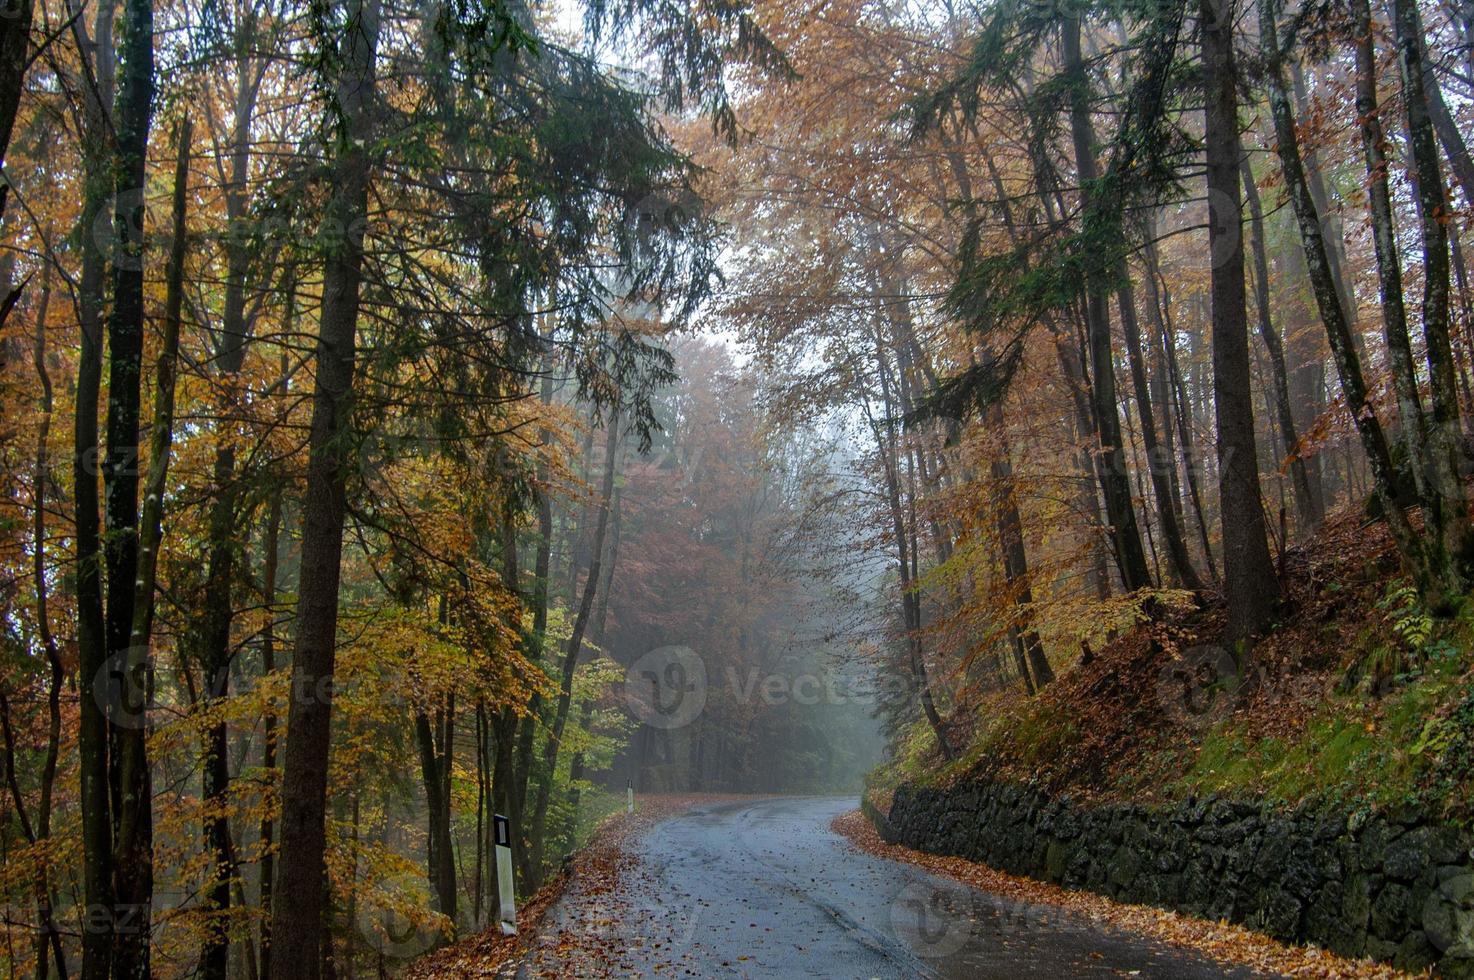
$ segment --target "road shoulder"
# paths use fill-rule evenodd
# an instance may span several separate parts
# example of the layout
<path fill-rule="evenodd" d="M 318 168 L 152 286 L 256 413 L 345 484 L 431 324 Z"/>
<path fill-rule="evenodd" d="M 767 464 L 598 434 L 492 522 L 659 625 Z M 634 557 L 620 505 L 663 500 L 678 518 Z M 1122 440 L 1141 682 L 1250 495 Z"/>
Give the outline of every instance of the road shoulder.
<path fill-rule="evenodd" d="M 689 810 L 695 806 L 737 798 L 715 794 L 660 794 L 640 797 L 635 813 L 616 813 L 607 819 L 584 847 L 570 855 L 563 868 L 517 910 L 518 935 L 503 937 L 495 925 L 466 936 L 447 946 L 418 958 L 399 975 L 404 980 L 432 980 L 443 977 L 480 978 L 513 976 L 517 967 L 539 944 L 547 915 L 568 892 L 594 896 L 612 889 L 622 869 L 629 867 L 628 845 L 658 823 Z"/>

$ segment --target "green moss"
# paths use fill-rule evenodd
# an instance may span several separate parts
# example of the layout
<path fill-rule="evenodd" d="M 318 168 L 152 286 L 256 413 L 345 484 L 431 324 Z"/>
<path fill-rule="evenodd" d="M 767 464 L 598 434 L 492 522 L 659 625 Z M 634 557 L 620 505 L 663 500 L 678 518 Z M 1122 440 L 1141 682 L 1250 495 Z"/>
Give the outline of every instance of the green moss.
<path fill-rule="evenodd" d="M 1206 733 L 1188 769 L 1177 781 L 1172 795 L 1215 793 L 1231 796 L 1250 795 L 1288 802 L 1314 797 L 1387 804 L 1408 799 L 1414 794 L 1434 763 L 1440 733 L 1433 720 L 1456 686 L 1456 664 L 1432 662 L 1428 672 L 1374 704 L 1353 695 L 1331 696 L 1294 738 L 1249 738 L 1241 722 L 1228 721 Z"/>

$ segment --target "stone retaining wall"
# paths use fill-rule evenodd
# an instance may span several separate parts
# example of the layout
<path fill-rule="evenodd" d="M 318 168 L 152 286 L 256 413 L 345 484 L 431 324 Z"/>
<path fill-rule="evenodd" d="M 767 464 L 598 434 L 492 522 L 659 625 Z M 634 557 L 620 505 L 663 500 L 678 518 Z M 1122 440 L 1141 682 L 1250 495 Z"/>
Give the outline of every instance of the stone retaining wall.
<path fill-rule="evenodd" d="M 1367 956 L 1415 971 L 1434 964 L 1440 976 L 1474 979 L 1474 838 L 1415 814 L 1337 814 L 1303 809 L 1292 812 L 1213 798 L 1159 808 L 1120 804 L 1087 805 L 1006 784 L 975 784 L 943 789 L 901 787 L 877 828 L 890 841 L 931 853 L 961 856 L 1009 872 L 1211 919 L 1227 919 L 1287 941 L 1314 944 L 1352 958 Z"/>

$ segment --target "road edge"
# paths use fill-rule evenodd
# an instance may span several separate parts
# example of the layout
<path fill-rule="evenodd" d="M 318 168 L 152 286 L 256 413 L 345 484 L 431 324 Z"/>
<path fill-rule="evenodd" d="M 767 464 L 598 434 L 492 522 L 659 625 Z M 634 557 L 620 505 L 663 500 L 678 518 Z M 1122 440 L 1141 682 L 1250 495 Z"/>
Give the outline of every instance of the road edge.
<path fill-rule="evenodd" d="M 862 808 L 836 816 L 829 828 L 858 850 L 875 857 L 910 864 L 977 889 L 1021 902 L 1058 906 L 1095 922 L 1197 953 L 1225 965 L 1240 966 L 1275 975 L 1321 978 L 1325 980 L 1401 980 L 1430 974 L 1409 974 L 1370 960 L 1350 960 L 1314 947 L 1290 945 L 1237 925 L 1194 918 L 1149 906 L 1125 904 L 1090 892 L 1068 890 L 1057 885 L 1009 874 L 963 858 L 934 855 L 886 842 Z"/>

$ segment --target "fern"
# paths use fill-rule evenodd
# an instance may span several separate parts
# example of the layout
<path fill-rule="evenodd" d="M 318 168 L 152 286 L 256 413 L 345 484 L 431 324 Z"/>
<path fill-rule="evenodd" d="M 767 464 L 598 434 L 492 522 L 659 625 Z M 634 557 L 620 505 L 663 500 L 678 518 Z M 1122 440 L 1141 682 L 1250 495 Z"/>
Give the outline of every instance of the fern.
<path fill-rule="evenodd" d="M 1378 606 L 1383 612 L 1392 631 L 1401 645 L 1410 652 L 1418 654 L 1424 653 L 1432 638 L 1435 621 L 1423 605 L 1416 589 L 1408 581 L 1392 582 Z"/>

